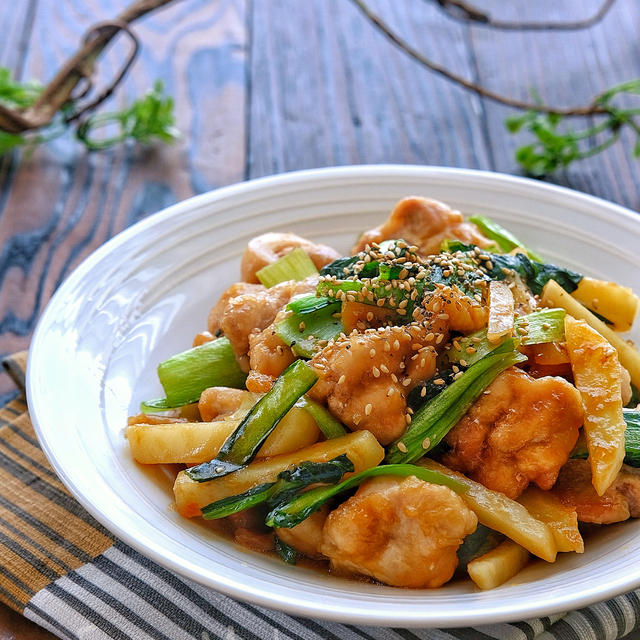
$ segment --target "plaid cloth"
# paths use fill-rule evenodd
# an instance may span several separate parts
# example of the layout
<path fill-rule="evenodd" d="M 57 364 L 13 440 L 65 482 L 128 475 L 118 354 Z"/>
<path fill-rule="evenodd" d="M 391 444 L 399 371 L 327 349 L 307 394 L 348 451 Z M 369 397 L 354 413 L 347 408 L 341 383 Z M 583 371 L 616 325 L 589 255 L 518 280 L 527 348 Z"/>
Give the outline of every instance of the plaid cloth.
<path fill-rule="evenodd" d="M 231 640 L 239 638 L 250 640 L 480 640 L 615 640 L 632 632 L 640 620 L 640 590 L 582 610 L 510 624 L 444 630 L 361 627 L 295 617 L 237 601 L 178 576 L 157 565 L 112 536 L 77 503 L 55 475 L 38 444 L 23 395 L 0 409 L 0 600 L 61 638 L 72 640 Z M 4 366 L 23 391 L 26 365 L 26 352 L 5 359 Z"/>

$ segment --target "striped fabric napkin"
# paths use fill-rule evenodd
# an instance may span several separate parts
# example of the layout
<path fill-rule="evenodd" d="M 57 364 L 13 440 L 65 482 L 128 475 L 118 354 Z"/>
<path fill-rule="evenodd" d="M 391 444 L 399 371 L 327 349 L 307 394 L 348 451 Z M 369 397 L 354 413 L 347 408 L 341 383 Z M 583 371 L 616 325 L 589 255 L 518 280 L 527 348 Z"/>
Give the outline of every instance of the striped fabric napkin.
<path fill-rule="evenodd" d="M 78 504 L 54 474 L 37 442 L 23 395 L 0 408 L 0 600 L 61 638 L 72 640 L 212 640 L 216 639 L 279 640 L 297 639 L 312 640 L 534 640 L 613 640 L 629 634 L 640 620 L 640 590 L 579 611 L 509 624 L 442 630 L 394 629 L 354 626 L 294 617 L 237 601 L 173 574 L 116 539 Z M 21 353 L 4 360 L 4 366 L 23 392 L 27 353 Z"/>

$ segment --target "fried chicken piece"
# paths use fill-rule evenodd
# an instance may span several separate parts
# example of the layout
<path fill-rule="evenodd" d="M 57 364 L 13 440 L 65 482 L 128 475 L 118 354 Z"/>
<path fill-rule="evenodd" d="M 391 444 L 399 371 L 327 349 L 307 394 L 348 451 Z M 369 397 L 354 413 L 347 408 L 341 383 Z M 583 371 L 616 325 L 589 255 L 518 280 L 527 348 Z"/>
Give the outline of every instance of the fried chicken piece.
<path fill-rule="evenodd" d="M 304 520 L 299 524 L 291 528 L 280 528 L 274 529 L 278 538 L 302 554 L 312 558 L 318 558 L 322 557 L 321 547 L 323 540 L 323 528 L 329 512 L 328 506 L 323 504 L 323 507 Z"/>
<path fill-rule="evenodd" d="M 368 481 L 359 488 L 356 494 L 332 512 L 324 525 L 321 552 L 330 558 L 332 569 L 340 572 L 363 574 L 393 586 L 416 588 L 437 588 L 452 577 L 458 562 L 456 553 L 464 537 L 476 529 L 477 517 L 450 488 L 425 482 L 416 478 L 381 477 Z"/>
<path fill-rule="evenodd" d="M 592 477 L 590 465 L 587 460 L 571 459 L 562 468 L 552 492 L 565 504 L 576 509 L 578 521 L 600 524 L 608 524 L 626 520 L 630 517 L 640 517 L 640 470 L 624 465 L 613 483 L 602 496 L 598 496 L 592 484 Z"/>
<path fill-rule="evenodd" d="M 380 226 L 363 233 L 352 250 L 352 255 L 362 251 L 367 244 L 378 243 L 388 239 L 403 239 L 409 243 L 417 246 L 420 254 L 424 256 L 439 253 L 442 240 L 456 238 L 467 244 L 473 244 L 483 247 L 490 245 L 490 240 L 485 237 L 473 223 L 465 222 L 461 213 L 438 201 L 422 197 L 408 197 L 398 201 L 388 219 Z"/>
<path fill-rule="evenodd" d="M 562 378 L 548 377 L 534 379 L 519 368 L 510 368 L 498 376 L 444 439 L 453 450 L 443 456 L 443 463 L 494 490 L 500 491 L 515 500 L 531 481 L 544 490 L 551 489 L 561 468 L 566 462 L 577 440 L 584 412 L 580 393 L 569 383 Z"/>
<path fill-rule="evenodd" d="M 413 387 L 434 375 L 436 370 L 436 352 L 432 344 L 436 336 L 426 327 L 414 323 L 403 327 L 388 327 L 367 330 L 359 334 L 354 333 L 329 345 L 311 359 L 310 364 L 319 375 L 319 380 L 309 392 L 311 397 L 321 402 L 326 402 L 331 412 L 352 430 L 370 430 L 382 444 L 388 444 L 403 434 L 407 426 L 406 396 Z"/>
<path fill-rule="evenodd" d="M 272 324 L 260 332 L 252 333 L 249 337 L 249 359 L 250 369 L 246 384 L 248 390 L 258 393 L 264 393 L 270 390 L 274 381 L 295 359 L 291 350 L 276 333 L 275 327 L 290 313 L 285 309 L 278 312 Z"/>
<path fill-rule="evenodd" d="M 431 313 L 434 321 L 441 320 L 449 330 L 465 333 L 471 333 L 483 328 L 487 325 L 489 313 L 489 306 L 464 294 L 456 284 L 452 287 L 446 286 L 439 286 L 432 292 L 427 294 L 422 305 L 426 311 Z"/>
<path fill-rule="evenodd" d="M 247 356 L 249 349 L 249 337 L 252 333 L 261 331 L 270 325 L 274 320 L 278 312 L 296 295 L 316 292 L 317 276 L 312 276 L 302 281 L 286 281 L 267 289 L 261 285 L 255 285 L 238 283 L 227 290 L 211 312 L 209 318 L 210 322 L 209 331 L 215 334 L 217 327 L 229 339 L 235 354 L 241 365 L 248 371 L 249 367 Z"/>
<path fill-rule="evenodd" d="M 233 284 L 224 291 L 215 305 L 211 309 L 208 318 L 208 331 L 214 336 L 218 334 L 222 329 L 222 320 L 230 301 L 234 298 L 247 294 L 263 292 L 267 289 L 262 284 L 250 284 L 243 282 L 239 282 Z"/>
<path fill-rule="evenodd" d="M 317 244 L 292 233 L 276 233 L 272 232 L 263 234 L 252 239 L 248 244 L 241 261 L 241 278 L 248 283 L 259 283 L 256 274 L 261 268 L 276 261 L 298 247 L 302 248 L 309 256 L 318 270 L 327 264 L 341 257 L 333 248 L 322 244 Z"/>
<path fill-rule="evenodd" d="M 246 395 L 248 395 L 246 391 L 239 389 L 224 387 L 211 387 L 204 390 L 201 395 L 198 403 L 198 407 L 202 420 L 206 422 L 210 422 L 221 416 L 232 414 L 239 409 Z"/>

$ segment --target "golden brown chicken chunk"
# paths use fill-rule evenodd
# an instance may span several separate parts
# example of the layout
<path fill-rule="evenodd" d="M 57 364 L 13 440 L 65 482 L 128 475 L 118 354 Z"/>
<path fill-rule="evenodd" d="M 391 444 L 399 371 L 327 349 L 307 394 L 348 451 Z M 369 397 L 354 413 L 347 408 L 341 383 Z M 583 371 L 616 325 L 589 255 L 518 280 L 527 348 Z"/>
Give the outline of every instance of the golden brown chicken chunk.
<path fill-rule="evenodd" d="M 363 333 L 354 333 L 329 345 L 313 357 L 310 363 L 320 377 L 309 393 L 312 398 L 326 403 L 333 414 L 352 430 L 370 430 L 382 444 L 388 444 L 403 434 L 411 418 L 407 413 L 406 396 L 413 387 L 434 375 L 436 370 L 436 352 L 433 345 L 438 338 L 424 326 L 413 324 L 403 327 L 388 327 L 367 330 Z"/>
<path fill-rule="evenodd" d="M 327 264 L 341 257 L 334 249 L 326 245 L 314 243 L 292 233 L 275 233 L 271 232 L 256 237 L 250 240 L 242 257 L 241 266 L 241 276 L 244 281 L 250 283 L 259 283 L 256 272 L 265 266 L 276 261 L 298 247 L 302 248 L 309 256 L 318 270 Z"/>
<path fill-rule="evenodd" d="M 315 292 L 317 284 L 317 275 L 299 282 L 286 281 L 267 289 L 261 285 L 234 285 L 222 295 L 221 299 L 212 310 L 209 317 L 209 331 L 215 334 L 218 329 L 229 339 L 236 356 L 247 372 L 250 366 L 246 357 L 249 350 L 249 337 L 252 333 L 262 331 L 273 322 L 279 310 L 287 304 L 293 296 L 302 294 Z"/>
<path fill-rule="evenodd" d="M 239 389 L 224 387 L 211 387 L 204 390 L 201 395 L 198 404 L 200 415 L 203 421 L 209 422 L 221 416 L 232 414 L 239 409 L 247 395 L 246 391 Z"/>
<path fill-rule="evenodd" d="M 291 350 L 280 338 L 276 333 L 276 325 L 290 313 L 284 309 L 279 311 L 274 320 L 268 327 L 261 331 L 250 334 L 249 339 L 249 359 L 250 369 L 246 383 L 247 389 L 256 393 L 265 393 L 270 389 L 274 381 L 295 359 Z"/>
<path fill-rule="evenodd" d="M 323 507 L 294 527 L 290 528 L 278 528 L 275 530 L 278 538 L 302 554 L 312 558 L 318 558 L 322 556 L 321 549 L 323 538 L 323 528 L 330 509 L 324 504 Z"/>
<path fill-rule="evenodd" d="M 362 234 L 352 250 L 353 254 L 362 251 L 366 245 L 374 242 L 379 243 L 387 239 L 402 239 L 418 247 L 419 253 L 424 256 L 439 253 L 442 241 L 446 239 L 458 239 L 466 243 L 484 247 L 490 245 L 490 240 L 485 237 L 473 223 L 465 222 L 461 213 L 436 200 L 420 197 L 407 197 L 398 202 L 385 223 Z"/>
<path fill-rule="evenodd" d="M 579 429 L 583 421 L 583 407 L 580 394 L 571 384 L 561 378 L 548 377 L 535 379 L 519 369 L 511 368 L 499 375 L 446 437 L 446 443 L 453 449 L 443 457 L 444 464 L 467 475 L 491 489 L 500 491 L 515 500 L 531 481 L 545 491 L 551 488 L 577 440 Z"/>
<path fill-rule="evenodd" d="M 576 509 L 578 521 L 600 524 L 607 524 L 626 520 L 630 517 L 640 517 L 640 470 L 624 465 L 613 483 L 602 496 L 598 496 L 592 484 L 591 466 L 587 460 L 572 459 L 567 462 L 561 470 L 556 483 L 552 491 L 563 503 Z"/>
<path fill-rule="evenodd" d="M 452 490 L 446 487 L 425 482 L 413 477 L 402 479 L 395 477 L 384 477 L 371 480 L 361 486 L 356 494 L 332 512 L 324 525 L 321 552 L 330 558 L 332 568 L 338 572 L 363 574 L 393 586 L 416 588 L 433 588 L 441 586 L 452 577 L 458 562 L 456 553 L 464 537 L 474 531 L 477 525 L 477 517 Z"/>

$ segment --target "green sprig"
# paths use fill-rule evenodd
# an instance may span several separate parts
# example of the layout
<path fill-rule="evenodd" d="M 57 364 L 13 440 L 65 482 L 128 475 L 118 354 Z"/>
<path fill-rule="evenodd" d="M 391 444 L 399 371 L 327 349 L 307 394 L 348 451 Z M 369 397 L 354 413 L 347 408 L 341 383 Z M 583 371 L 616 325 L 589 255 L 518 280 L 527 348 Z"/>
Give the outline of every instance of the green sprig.
<path fill-rule="evenodd" d="M 513 134 L 525 129 L 535 137 L 534 142 L 521 146 L 516 150 L 515 159 L 529 174 L 540 177 L 564 168 L 576 161 L 591 157 L 603 151 L 614 144 L 620 137 L 623 130 L 630 130 L 636 135 L 636 141 L 633 151 L 634 158 L 640 156 L 640 108 L 622 108 L 612 103 L 615 97 L 625 94 L 640 94 L 640 78 L 615 86 L 599 95 L 592 104 L 605 112 L 592 115 L 600 121 L 583 129 L 576 129 L 567 125 L 566 116 L 550 113 L 543 113 L 534 109 L 526 111 L 524 114 L 508 117 L 505 122 L 506 128 Z"/>
<path fill-rule="evenodd" d="M 104 150 L 124 141 L 131 140 L 145 144 L 158 140 L 169 144 L 178 138 L 179 132 L 175 126 L 174 103 L 172 98 L 164 94 L 162 82 L 157 80 L 153 87 L 141 98 L 122 110 L 91 115 L 79 125 L 74 136 L 90 150 Z M 50 141 L 61 136 L 69 129 L 70 125 L 65 119 L 71 112 L 70 105 L 66 105 L 50 125 L 36 132 L 26 132 L 21 135 L 0 130 L 0 155 L 22 146 L 33 147 Z M 34 81 L 22 83 L 14 80 L 9 69 L 0 66 L 0 104 L 12 109 L 26 109 L 35 103 L 42 90 L 42 86 Z M 99 138 L 93 135 L 100 129 L 115 127 L 118 133 L 110 137 Z"/>

